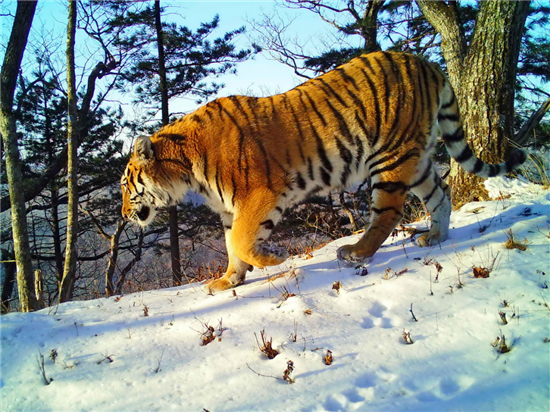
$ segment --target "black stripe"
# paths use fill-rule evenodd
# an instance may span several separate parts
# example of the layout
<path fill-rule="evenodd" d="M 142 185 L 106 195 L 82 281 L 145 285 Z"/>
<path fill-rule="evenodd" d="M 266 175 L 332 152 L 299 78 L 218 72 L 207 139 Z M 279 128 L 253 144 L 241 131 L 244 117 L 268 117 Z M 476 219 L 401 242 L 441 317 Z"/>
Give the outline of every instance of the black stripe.
<path fill-rule="evenodd" d="M 423 62 L 420 64 L 425 86 L 427 98 L 427 108 L 426 113 L 432 113 L 431 108 L 432 110 L 432 99 L 430 91 L 433 88 L 429 79 L 428 73 L 426 71 L 426 62 Z"/>
<path fill-rule="evenodd" d="M 450 143 L 457 142 L 464 140 L 464 132 L 462 126 L 461 126 L 452 133 L 450 134 L 447 133 L 442 135 L 442 138 L 446 144 Z"/>
<path fill-rule="evenodd" d="M 437 189 L 438 189 L 439 185 L 435 184 L 431 192 L 426 196 L 423 199 L 424 204 L 427 204 Z"/>
<path fill-rule="evenodd" d="M 348 165 L 352 163 L 353 157 L 351 151 L 337 138 L 335 138 L 336 143 L 339 151 L 340 156 L 344 162 Z"/>
<path fill-rule="evenodd" d="M 391 164 L 376 170 L 372 171 L 372 166 L 371 168 L 370 177 L 374 176 L 377 174 L 393 170 L 412 158 L 416 158 L 420 157 L 420 156 L 417 149 L 412 149 L 393 163 Z"/>
<path fill-rule="evenodd" d="M 274 209 L 277 211 L 281 214 L 283 213 L 283 209 L 280 207 L 278 206 Z"/>
<path fill-rule="evenodd" d="M 361 113 L 363 117 L 362 122 L 366 121 L 367 117 L 367 115 L 365 107 L 363 103 L 356 94 L 355 94 L 348 88 L 347 87 L 346 91 L 353 101 L 356 107 L 358 107 L 361 111 Z M 357 111 L 356 113 L 356 118 L 357 116 Z"/>
<path fill-rule="evenodd" d="M 306 183 L 304 179 L 301 174 L 302 173 L 297 173 L 296 179 L 297 181 L 298 187 L 302 190 L 304 190 L 306 187 Z"/>
<path fill-rule="evenodd" d="M 320 119 L 324 126 L 327 126 L 327 123 L 323 115 L 318 110 L 316 102 L 310 97 L 308 93 L 304 91 L 303 93 L 306 97 L 307 98 L 310 105 L 316 114 L 319 119 Z"/>
<path fill-rule="evenodd" d="M 441 104 L 441 109 L 444 110 L 449 108 L 454 105 L 456 99 L 455 96 L 454 92 L 453 91 L 451 98 L 451 100 L 449 102 L 442 105 Z"/>
<path fill-rule="evenodd" d="M 324 167 L 320 167 L 319 169 L 320 171 L 321 177 L 323 181 L 326 186 L 331 186 L 331 176 Z"/>
<path fill-rule="evenodd" d="M 364 148 L 362 139 L 358 136 L 355 136 L 356 142 L 356 147 L 357 145 L 358 149 L 356 152 L 355 161 L 356 159 L 356 169 L 358 172 L 361 162 L 362 158 L 364 154 Z"/>
<path fill-rule="evenodd" d="M 427 166 L 425 170 L 419 180 L 414 183 L 410 186 L 412 188 L 420 185 L 428 178 L 431 173 L 432 167 L 432 162 L 430 161 Z"/>
<path fill-rule="evenodd" d="M 473 168 L 472 173 L 477 174 L 482 170 L 485 164 L 485 163 L 478 158 L 477 158 Z"/>
<path fill-rule="evenodd" d="M 304 140 L 304 137 L 301 125 L 301 123 L 298 118 L 298 117 L 295 112 L 290 100 L 287 95 L 288 94 L 283 94 L 283 101 L 290 111 L 294 119 L 294 123 L 296 126 L 298 130 L 298 134 L 300 138 L 300 140 Z"/>
<path fill-rule="evenodd" d="M 456 157 L 455 158 L 456 161 L 460 163 L 463 163 L 467 161 L 473 157 L 474 155 L 471 149 L 468 145 L 466 145 L 460 154 Z"/>
<path fill-rule="evenodd" d="M 344 81 L 347 83 L 352 83 L 352 84 L 356 90 L 360 90 L 356 83 L 354 78 L 347 74 L 343 68 L 336 68 L 334 71 L 339 73 Z"/>
<path fill-rule="evenodd" d="M 494 177 L 499 175 L 500 173 L 500 166 L 497 164 L 490 164 L 489 167 L 489 171 L 488 176 L 490 177 Z"/>
<path fill-rule="evenodd" d="M 231 202 L 234 207 L 235 204 L 235 199 L 237 191 L 236 183 L 235 179 L 235 175 L 233 173 L 231 177 L 232 184 L 233 196 L 232 194 Z"/>
<path fill-rule="evenodd" d="M 370 91 L 373 97 L 372 101 L 374 105 L 375 115 L 375 119 L 376 131 L 371 146 L 375 145 L 380 134 L 381 118 L 379 103 L 378 94 L 376 88 L 374 84 L 364 69 L 360 68 L 367 82 Z"/>
<path fill-rule="evenodd" d="M 314 179 L 313 165 L 311 160 L 312 159 L 308 157 L 307 159 L 308 167 L 308 175 L 309 179 L 313 181 Z"/>
<path fill-rule="evenodd" d="M 348 104 L 344 101 L 340 95 L 334 91 L 334 89 L 321 78 L 318 78 L 314 80 L 316 80 L 322 84 L 321 88 L 326 92 L 324 93 L 329 92 L 326 94 L 330 94 L 335 97 L 338 102 L 343 106 L 347 108 Z"/>
<path fill-rule="evenodd" d="M 272 230 L 274 227 L 274 223 L 271 219 L 264 221 L 260 223 L 260 225 L 265 227 L 268 230 Z"/>
<path fill-rule="evenodd" d="M 389 193 L 393 193 L 397 191 L 399 191 L 403 194 L 404 193 L 408 190 L 408 186 L 402 182 L 398 181 L 399 182 L 394 182 L 389 181 L 385 182 L 378 182 L 373 184 L 372 187 L 373 190 L 382 190 Z"/>
<path fill-rule="evenodd" d="M 328 170 L 330 172 L 332 172 L 333 168 L 331 163 L 328 157 L 322 140 L 319 135 L 317 131 L 313 126 L 311 123 L 310 126 L 317 143 L 317 151 L 324 168 Z"/>
<path fill-rule="evenodd" d="M 224 203 L 224 201 L 221 187 L 219 179 L 219 165 L 217 165 L 216 168 L 215 181 L 218 193 L 220 198 L 222 202 L 223 205 Z"/>
<path fill-rule="evenodd" d="M 448 114 L 444 114 L 438 113 L 438 121 L 451 121 L 456 122 L 460 121 L 460 118 L 458 114 L 456 113 Z"/>
<path fill-rule="evenodd" d="M 348 142 L 352 145 L 354 144 L 353 138 L 350 130 L 348 125 L 346 121 L 340 112 L 327 100 L 326 99 L 326 103 L 331 110 L 338 123 L 339 127 L 339 129 Z"/>

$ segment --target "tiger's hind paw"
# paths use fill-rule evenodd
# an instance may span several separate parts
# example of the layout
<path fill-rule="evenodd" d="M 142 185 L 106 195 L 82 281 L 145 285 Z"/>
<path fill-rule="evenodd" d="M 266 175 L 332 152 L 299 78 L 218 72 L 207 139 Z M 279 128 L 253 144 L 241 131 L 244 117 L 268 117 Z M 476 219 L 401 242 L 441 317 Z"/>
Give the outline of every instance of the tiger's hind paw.
<path fill-rule="evenodd" d="M 416 242 L 418 246 L 423 247 L 435 246 L 441 243 L 447 239 L 447 236 L 442 236 L 439 232 L 433 233 L 429 232 L 422 235 L 416 239 Z"/>
<path fill-rule="evenodd" d="M 356 255 L 352 245 L 346 245 L 341 247 L 337 251 L 337 259 L 342 262 L 344 266 L 349 267 L 354 267 L 360 264 L 369 264 L 373 257 L 364 257 Z"/>
<path fill-rule="evenodd" d="M 279 247 L 271 245 L 262 245 L 261 248 L 261 253 L 265 256 L 275 260 L 279 262 L 274 264 L 279 264 L 283 262 L 287 259 L 288 259 L 289 255 L 286 249 Z"/>

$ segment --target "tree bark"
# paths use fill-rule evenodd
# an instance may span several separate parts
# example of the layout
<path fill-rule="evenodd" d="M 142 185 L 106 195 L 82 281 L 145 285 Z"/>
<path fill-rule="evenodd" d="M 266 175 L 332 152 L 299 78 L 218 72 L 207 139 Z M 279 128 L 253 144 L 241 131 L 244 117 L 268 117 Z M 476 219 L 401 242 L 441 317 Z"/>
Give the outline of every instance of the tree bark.
<path fill-rule="evenodd" d="M 115 286 L 113 282 L 114 271 L 115 271 L 119 248 L 120 237 L 128 221 L 121 219 L 118 224 L 117 228 L 114 234 L 109 237 L 111 248 L 111 254 L 108 263 L 105 278 L 105 292 L 108 297 L 112 296 L 115 292 Z"/>
<path fill-rule="evenodd" d="M 4 270 L 5 277 L 2 281 L 1 306 L 1 314 L 5 314 L 9 313 L 11 304 L 11 298 L 15 284 L 16 270 L 15 256 L 14 256 L 13 252 L 10 252 L 4 249 L 0 249 L 0 256 L 1 264 Z"/>
<path fill-rule="evenodd" d="M 159 74 L 161 98 L 161 102 L 162 124 L 166 126 L 169 122 L 169 108 L 168 99 L 167 80 L 165 63 L 163 33 L 161 19 L 160 1 L 156 0 L 154 9 L 155 13 L 155 26 L 157 34 L 158 59 L 159 63 Z M 170 206 L 169 211 L 170 244 L 171 256 L 171 265 L 173 277 L 173 285 L 177 286 L 182 284 L 181 268 L 179 244 L 179 231 L 177 211 L 177 206 Z"/>
<path fill-rule="evenodd" d="M 65 302 L 72 299 L 76 277 L 76 270 L 77 252 L 76 247 L 78 227 L 78 194 L 77 177 L 78 167 L 77 150 L 79 138 L 79 123 L 77 105 L 75 70 L 75 60 L 74 49 L 76 33 L 77 7 L 77 0 L 69 1 L 69 14 L 67 30 L 67 76 L 68 98 L 68 160 L 67 164 L 68 184 L 68 204 L 66 249 L 64 269 L 59 296 L 60 302 Z"/>
<path fill-rule="evenodd" d="M 33 291 L 33 275 L 25 208 L 25 201 L 22 191 L 22 178 L 16 130 L 16 125 L 12 110 L 14 93 L 21 63 L 35 11 L 37 1 L 18 1 L 16 13 L 11 34 L 5 55 L 1 73 L 0 101 L 0 130 L 4 144 L 6 169 L 9 185 L 9 192 L 12 208 L 11 213 L 14 247 L 17 269 L 17 281 L 21 310 L 25 312 L 36 310 L 38 306 Z"/>
<path fill-rule="evenodd" d="M 508 143 L 513 137 L 513 127 L 516 71 L 523 29 L 531 1 L 497 1 L 493 0 L 481 2 L 473 34 L 469 47 L 465 45 L 463 29 L 460 25 L 455 2 L 427 1 L 416 0 L 425 16 L 442 38 L 441 49 L 447 63 L 449 79 L 456 93 L 460 106 L 464 124 L 464 129 L 470 145 L 480 159 L 489 163 L 499 163 L 505 160 L 508 150 Z M 487 193 L 480 178 L 463 170 L 457 162 L 452 161 L 449 182 L 453 190 L 453 205 L 458 206 L 469 201 L 487 199 Z"/>

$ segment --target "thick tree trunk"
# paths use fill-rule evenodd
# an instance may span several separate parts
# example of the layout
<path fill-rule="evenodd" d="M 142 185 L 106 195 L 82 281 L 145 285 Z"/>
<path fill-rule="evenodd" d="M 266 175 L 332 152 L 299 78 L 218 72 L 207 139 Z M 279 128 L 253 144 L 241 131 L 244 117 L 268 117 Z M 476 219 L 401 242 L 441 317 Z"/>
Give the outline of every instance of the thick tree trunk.
<path fill-rule="evenodd" d="M 466 135 L 472 148 L 479 158 L 488 163 L 498 163 L 505 160 L 508 150 L 508 141 L 513 138 L 514 98 L 516 72 L 522 33 L 530 3 L 529 1 L 497 1 L 493 0 L 481 2 L 470 46 L 466 47 L 464 41 L 463 30 L 460 26 L 455 2 L 419 1 L 417 2 L 425 16 L 442 37 L 441 49 L 447 63 L 448 75 L 459 100 Z M 467 202 L 486 198 L 486 192 L 480 178 L 463 170 L 457 162 L 452 161 L 449 182 L 453 190 L 453 202 L 456 207 Z"/>
<path fill-rule="evenodd" d="M 67 30 L 67 76 L 68 98 L 68 110 L 69 114 L 68 125 L 68 160 L 67 164 L 68 184 L 68 207 L 65 263 L 64 267 L 63 278 L 60 287 L 60 292 L 59 296 L 60 302 L 65 302 L 72 299 L 76 277 L 76 270 L 77 252 L 76 248 L 78 223 L 78 198 L 77 175 L 78 170 L 77 157 L 78 137 L 79 129 L 78 124 L 79 122 L 76 102 L 77 98 L 76 93 L 75 64 L 74 48 L 76 32 L 77 8 L 77 1 L 69 1 L 69 16 Z"/>
<path fill-rule="evenodd" d="M 169 109 L 166 70 L 165 65 L 163 34 L 161 19 L 160 1 L 155 0 L 155 26 L 157 34 L 157 41 L 159 64 L 159 74 L 161 97 L 162 124 L 166 126 L 169 122 Z M 170 247 L 171 253 L 171 265 L 173 277 L 173 285 L 177 286 L 182 284 L 181 268 L 179 244 L 179 230 L 177 212 L 177 206 L 171 206 L 169 209 Z"/>
<path fill-rule="evenodd" d="M 6 171 L 8 179 L 10 200 L 12 206 L 11 210 L 12 228 L 17 269 L 17 281 L 21 310 L 27 312 L 38 308 L 36 300 L 34 296 L 33 273 L 26 218 L 25 201 L 22 190 L 22 179 L 19 154 L 17 143 L 16 126 L 12 111 L 14 93 L 20 66 L 34 15 L 36 7 L 36 1 L 19 1 L 10 38 L 6 51 L 2 68 L 0 92 L 1 99 L 0 106 L 0 130 L 4 144 Z"/>

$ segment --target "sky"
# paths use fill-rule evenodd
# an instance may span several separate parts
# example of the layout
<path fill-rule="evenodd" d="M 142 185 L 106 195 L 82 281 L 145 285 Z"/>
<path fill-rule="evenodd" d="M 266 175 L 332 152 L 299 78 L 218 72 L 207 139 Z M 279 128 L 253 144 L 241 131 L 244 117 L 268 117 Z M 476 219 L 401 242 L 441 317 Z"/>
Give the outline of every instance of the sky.
<path fill-rule="evenodd" d="M 251 40 L 248 21 L 261 18 L 262 13 L 271 13 L 276 7 L 275 1 L 204 1 L 162 1 L 161 5 L 166 6 L 167 10 L 163 18 L 195 29 L 203 22 L 211 21 L 217 13 L 220 17 L 220 27 L 213 33 L 216 37 L 242 26 L 247 26 L 248 33 L 240 36 L 235 43 L 240 48 L 249 48 Z M 248 61 L 237 64 L 237 74 L 226 75 L 216 80 L 225 83 L 226 87 L 217 96 L 224 96 L 244 93 L 259 96 L 284 92 L 303 82 L 301 78 L 297 77 L 290 68 L 272 59 L 267 52 L 263 52 Z M 39 1 L 25 57 L 27 64 L 33 57 L 30 50 L 46 38 L 59 38 L 59 48 L 63 53 L 66 31 L 66 2 L 58 0 Z M 279 7 L 277 12 L 294 20 L 289 30 L 289 37 L 297 36 L 311 44 L 333 32 L 332 28 L 308 10 L 293 10 Z M 193 98 L 171 99 L 171 112 L 186 112 L 198 107 Z M 2 42 L 6 44 L 11 28 L 11 19 L 2 17 Z M 7 11 L 14 13 L 16 2 L 3 0 L 1 4 L 3 13 Z"/>

